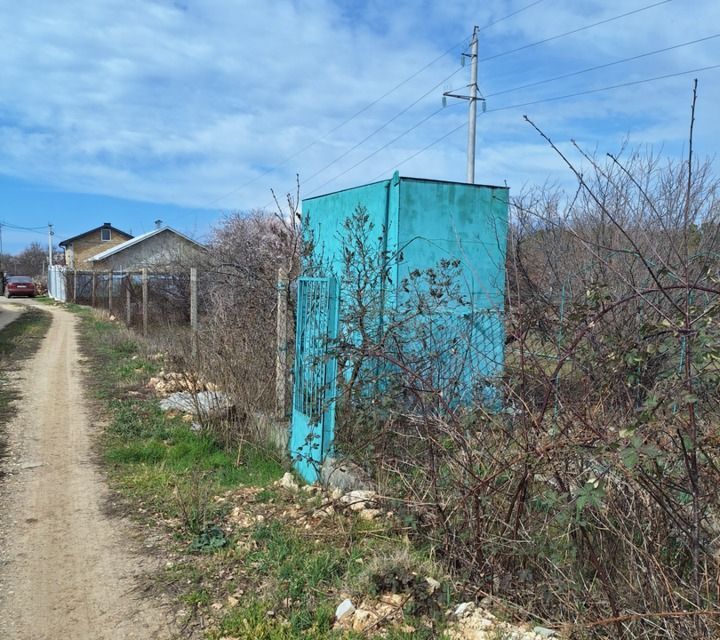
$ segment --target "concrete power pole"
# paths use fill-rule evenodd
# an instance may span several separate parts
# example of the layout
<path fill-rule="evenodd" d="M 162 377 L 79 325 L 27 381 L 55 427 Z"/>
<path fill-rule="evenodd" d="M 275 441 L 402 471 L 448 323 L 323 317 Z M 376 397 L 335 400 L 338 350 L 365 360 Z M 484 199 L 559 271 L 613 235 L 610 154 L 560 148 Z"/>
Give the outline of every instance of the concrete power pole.
<path fill-rule="evenodd" d="M 466 179 L 468 183 L 474 183 L 475 179 L 476 122 L 477 118 L 477 104 L 479 100 L 483 102 L 483 112 L 485 108 L 485 99 L 479 94 L 477 77 L 478 71 L 478 34 L 479 28 L 475 26 L 473 32 L 472 39 L 470 45 L 470 53 L 463 53 L 463 62 L 466 57 L 470 57 L 470 82 L 467 86 L 469 91 L 469 95 L 460 94 L 450 91 L 443 93 L 443 104 L 445 104 L 445 98 L 450 97 L 469 101 L 468 124 L 467 165 Z"/>
<path fill-rule="evenodd" d="M 470 54 L 471 62 L 471 80 L 469 86 L 470 93 L 469 98 L 469 115 L 467 157 L 467 182 L 473 184 L 475 180 L 475 162 L 476 130 L 478 85 L 477 81 L 478 59 L 478 28 L 476 25 L 474 28 Z"/>
<path fill-rule="evenodd" d="M 48 223 L 48 262 L 49 268 L 53 263 L 52 241 L 52 237 L 54 234 L 53 229 L 53 225 L 50 223 Z"/>

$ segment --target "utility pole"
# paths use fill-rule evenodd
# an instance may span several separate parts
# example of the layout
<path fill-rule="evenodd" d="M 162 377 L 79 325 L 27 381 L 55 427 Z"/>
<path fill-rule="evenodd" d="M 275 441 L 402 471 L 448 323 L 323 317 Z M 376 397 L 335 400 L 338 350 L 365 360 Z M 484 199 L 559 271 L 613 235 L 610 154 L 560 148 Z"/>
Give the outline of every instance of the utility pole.
<path fill-rule="evenodd" d="M 54 235 L 53 226 L 51 223 L 48 223 L 48 262 L 49 268 L 53 264 L 52 241 L 52 236 Z"/>
<path fill-rule="evenodd" d="M 478 89 L 477 77 L 478 59 L 478 27 L 475 25 L 471 47 L 471 80 L 469 86 L 470 91 L 469 106 L 468 142 L 467 151 L 467 182 L 472 184 L 475 180 L 475 158 L 476 136 L 477 103 Z"/>
<path fill-rule="evenodd" d="M 478 35 L 479 27 L 475 26 L 473 32 L 472 39 L 470 45 L 470 53 L 463 53 L 463 66 L 466 57 L 470 57 L 470 82 L 467 86 L 470 95 L 459 94 L 452 91 L 443 92 L 443 104 L 446 104 L 446 97 L 451 97 L 469 101 L 468 124 L 467 161 L 466 181 L 472 185 L 475 180 L 475 159 L 476 137 L 477 102 L 481 100 L 483 111 L 485 111 L 486 99 L 479 94 L 477 78 L 478 70 Z"/>

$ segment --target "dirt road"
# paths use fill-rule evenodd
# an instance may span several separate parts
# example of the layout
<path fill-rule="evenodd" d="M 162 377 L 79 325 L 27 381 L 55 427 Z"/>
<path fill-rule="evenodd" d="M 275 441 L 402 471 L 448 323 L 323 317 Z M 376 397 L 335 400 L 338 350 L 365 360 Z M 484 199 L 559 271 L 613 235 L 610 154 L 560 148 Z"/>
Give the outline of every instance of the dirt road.
<path fill-rule="evenodd" d="M 169 638 L 166 619 L 155 603 L 142 599 L 136 587 L 139 579 L 150 566 L 150 560 L 130 551 L 133 537 L 128 523 L 103 513 L 108 492 L 93 460 L 91 426 L 82 384 L 74 316 L 62 310 L 53 310 L 53 323 L 38 353 L 19 375 L 25 401 L 8 429 L 12 454 L 5 464 L 8 473 L 0 487 L 0 640 L 96 640 Z"/>

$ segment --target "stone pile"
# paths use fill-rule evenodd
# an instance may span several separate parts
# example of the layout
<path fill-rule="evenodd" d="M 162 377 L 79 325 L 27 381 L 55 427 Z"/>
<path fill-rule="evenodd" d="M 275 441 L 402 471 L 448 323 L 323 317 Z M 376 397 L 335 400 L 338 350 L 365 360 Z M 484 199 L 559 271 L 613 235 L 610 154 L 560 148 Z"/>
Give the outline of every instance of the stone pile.
<path fill-rule="evenodd" d="M 500 620 L 488 610 L 471 602 L 466 602 L 457 606 L 450 614 L 453 619 L 449 629 L 445 633 L 445 637 L 449 640 L 546 640 L 553 638 L 560 640 L 560 636 L 557 631 L 543 627 L 515 625 Z"/>
<path fill-rule="evenodd" d="M 214 392 L 218 391 L 217 385 L 202 380 L 194 379 L 182 373 L 176 372 L 166 372 L 162 369 L 157 375 L 151 378 L 148 382 L 148 387 L 161 396 L 167 396 L 179 392 L 183 392 L 198 393 L 203 391 Z"/>
<path fill-rule="evenodd" d="M 283 478 L 275 483 L 277 486 L 293 492 L 303 491 L 307 493 L 316 495 L 321 498 L 320 506 L 312 516 L 319 519 L 334 515 L 338 509 L 348 510 L 356 514 L 361 519 L 371 521 L 383 515 L 392 516 L 392 512 L 385 513 L 380 507 L 380 496 L 372 490 L 362 490 L 358 489 L 345 492 L 339 489 L 328 491 L 316 485 L 299 486 L 291 473 L 286 473 Z"/>
<path fill-rule="evenodd" d="M 192 416 L 203 416 L 209 418 L 226 416 L 233 408 L 234 404 L 231 398 L 225 394 L 218 392 L 202 391 L 195 393 L 182 391 L 171 393 L 159 401 L 160 408 L 165 411 L 180 413 Z"/>
<path fill-rule="evenodd" d="M 376 629 L 379 630 L 380 625 L 391 626 L 404 633 L 414 633 L 416 629 L 404 623 L 403 608 L 408 600 L 408 596 L 403 594 L 386 593 L 374 598 L 367 597 L 361 600 L 356 608 L 351 599 L 347 598 L 336 608 L 336 620 L 333 628 L 339 630 L 353 630 L 360 633 L 368 633 Z"/>

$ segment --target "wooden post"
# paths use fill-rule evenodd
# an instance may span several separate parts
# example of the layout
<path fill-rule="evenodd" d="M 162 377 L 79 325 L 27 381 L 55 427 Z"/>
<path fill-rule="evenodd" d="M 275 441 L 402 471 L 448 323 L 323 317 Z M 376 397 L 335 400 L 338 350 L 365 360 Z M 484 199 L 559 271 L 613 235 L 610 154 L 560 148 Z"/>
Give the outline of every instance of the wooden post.
<path fill-rule="evenodd" d="M 125 277 L 126 293 L 126 324 L 128 327 L 131 325 L 132 317 L 132 311 L 131 306 L 132 302 L 131 295 L 131 276 L 129 272 Z"/>
<path fill-rule="evenodd" d="M 143 336 L 147 336 L 148 330 L 148 273 L 147 268 L 142 268 L 142 310 L 143 332 Z"/>
<path fill-rule="evenodd" d="M 281 267 L 278 271 L 277 294 L 277 340 L 276 363 L 276 409 L 278 417 L 284 418 L 286 410 L 287 358 L 287 300 L 288 278 L 286 270 Z"/>
<path fill-rule="evenodd" d="M 108 309 L 109 313 L 112 313 L 112 309 L 113 287 L 113 273 L 111 269 L 108 273 Z"/>
<path fill-rule="evenodd" d="M 73 302 L 76 303 L 77 301 L 77 295 L 78 277 L 77 270 L 73 268 Z"/>
<path fill-rule="evenodd" d="M 97 275 L 95 270 L 93 270 L 92 275 L 91 301 L 91 306 L 94 308 L 96 304 L 96 285 L 97 279 L 96 275 Z"/>
<path fill-rule="evenodd" d="M 190 319 L 191 329 L 192 351 L 192 356 L 196 358 L 198 347 L 198 303 L 197 268 L 192 267 L 190 271 Z"/>

